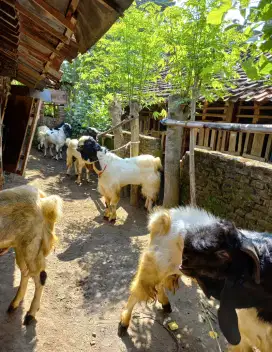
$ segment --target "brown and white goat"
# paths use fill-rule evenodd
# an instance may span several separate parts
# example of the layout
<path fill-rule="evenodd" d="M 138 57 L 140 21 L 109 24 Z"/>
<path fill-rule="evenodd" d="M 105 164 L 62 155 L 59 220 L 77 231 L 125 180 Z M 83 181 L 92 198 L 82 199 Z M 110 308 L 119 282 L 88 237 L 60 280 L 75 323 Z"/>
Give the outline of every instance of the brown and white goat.
<path fill-rule="evenodd" d="M 56 240 L 55 231 L 55 224 L 61 213 L 62 202 L 60 197 L 54 195 L 48 196 L 38 189 L 31 186 L 22 186 L 0 191 L 0 251 L 2 248 L 2 254 L 9 248 L 13 247 L 16 255 L 16 262 L 21 272 L 21 279 L 19 288 L 15 297 L 12 301 L 8 309 L 9 313 L 13 312 L 19 305 L 25 295 L 30 276 L 33 278 L 35 285 L 35 293 L 30 308 L 25 317 L 24 324 L 27 325 L 34 320 L 36 314 L 40 307 L 40 301 L 47 276 L 45 269 L 46 267 L 45 258 L 51 251 Z"/>
<path fill-rule="evenodd" d="M 157 300 L 161 303 L 165 312 L 171 312 L 171 306 L 165 291 L 166 288 L 173 292 L 178 288 L 178 284 L 181 274 L 179 267 L 182 260 L 182 256 L 184 241 L 184 236 L 188 228 L 203 224 L 213 223 L 216 219 L 202 210 L 188 207 L 167 210 L 158 207 L 150 216 L 148 226 L 150 233 L 150 240 L 148 246 L 141 255 L 137 272 L 135 277 L 132 282 L 130 289 L 130 295 L 126 307 L 122 312 L 117 335 L 121 336 L 125 333 L 129 325 L 133 308 L 139 301 Z"/>

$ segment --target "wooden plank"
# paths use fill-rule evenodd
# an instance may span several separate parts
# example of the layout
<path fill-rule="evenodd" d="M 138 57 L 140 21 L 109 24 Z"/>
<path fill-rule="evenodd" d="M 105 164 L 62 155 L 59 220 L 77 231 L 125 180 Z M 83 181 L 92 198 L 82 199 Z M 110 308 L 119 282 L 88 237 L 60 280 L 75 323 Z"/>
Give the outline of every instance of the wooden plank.
<path fill-rule="evenodd" d="M 33 0 L 33 2 L 45 11 L 58 22 L 64 26 L 69 29 L 73 32 L 75 31 L 75 24 L 72 23 L 71 20 L 69 20 L 58 11 L 43 0 Z"/>
<path fill-rule="evenodd" d="M 237 152 L 240 156 L 241 155 L 242 149 L 242 145 L 243 133 L 241 132 L 239 132 L 238 143 L 238 147 Z"/>
<path fill-rule="evenodd" d="M 225 131 L 222 131 L 222 138 L 221 151 L 223 152 L 225 151 L 225 147 L 227 134 L 229 132 Z"/>
<path fill-rule="evenodd" d="M 235 153 L 236 149 L 236 148 L 237 132 L 230 132 L 229 141 L 229 145 L 227 150 L 231 153 Z"/>
<path fill-rule="evenodd" d="M 0 14 L 0 19 L 11 26 L 17 30 L 18 28 L 18 20 L 16 19 L 12 19 L 4 13 L 2 11 Z"/>
<path fill-rule="evenodd" d="M 112 11 L 114 11 L 120 15 L 121 16 L 123 16 L 123 13 L 121 9 L 117 4 L 115 1 L 109 0 L 107 2 L 104 0 L 96 0 L 108 9 Z"/>
<path fill-rule="evenodd" d="M 254 135 L 251 152 L 250 154 L 257 157 L 261 157 L 263 146 L 265 135 L 266 134 L 256 133 Z"/>
<path fill-rule="evenodd" d="M 211 132 L 211 139 L 210 146 L 212 150 L 216 150 L 216 139 L 218 132 L 219 131 L 213 130 Z"/>
<path fill-rule="evenodd" d="M 217 151 L 221 151 L 222 139 L 223 131 L 218 131 L 218 136 L 217 140 L 216 149 Z"/>
<path fill-rule="evenodd" d="M 257 157 L 250 154 L 243 153 L 245 154 L 241 155 L 245 158 L 251 159 L 259 161 L 265 161 L 265 159 L 261 157 Z"/>
<path fill-rule="evenodd" d="M 16 166 L 17 167 L 15 169 L 17 174 L 19 167 L 21 160 L 21 156 L 22 158 L 23 151 L 25 144 L 26 139 L 28 130 L 28 126 L 31 114 L 33 108 L 34 100 L 36 99 L 32 98 L 31 105 L 29 112 L 28 120 L 27 122 L 27 126 L 25 132 L 24 137 L 22 142 L 20 151 Z M 21 173 L 20 173 L 21 175 L 23 174 Z"/>
<path fill-rule="evenodd" d="M 24 174 L 27 163 L 29 157 L 32 144 L 36 128 L 38 119 L 39 119 L 40 111 L 42 103 L 42 101 L 37 99 L 34 115 L 34 117 L 32 120 L 32 124 L 30 132 L 30 137 L 26 150 L 24 157 L 23 163 L 21 169 L 21 173 Z"/>
<path fill-rule="evenodd" d="M 268 137 L 268 140 L 265 153 L 265 161 L 270 161 L 271 150 L 272 140 L 272 136 L 271 133 Z"/>
<path fill-rule="evenodd" d="M 248 145 L 250 134 L 251 133 L 247 133 L 246 136 L 245 142 L 244 146 L 243 155 L 248 152 Z"/>
<path fill-rule="evenodd" d="M 35 13 L 29 11 L 17 2 L 16 4 L 16 8 L 19 12 L 21 14 L 26 17 L 30 20 L 37 26 L 43 29 L 62 41 L 65 42 L 67 42 L 67 37 L 60 33 L 45 22 L 40 18 L 34 14 Z"/>
<path fill-rule="evenodd" d="M 17 16 L 16 18 L 16 13 L 14 8 L 4 2 L 0 1 L 0 11 L 5 14 L 13 20 L 16 20 Z"/>
<path fill-rule="evenodd" d="M 20 26 L 21 32 L 21 33 L 38 43 L 52 52 L 53 52 L 59 56 L 63 56 L 59 51 L 55 49 L 55 47 L 43 39 L 36 35 L 32 33 L 31 33 L 29 29 L 23 26 Z"/>
<path fill-rule="evenodd" d="M 225 106 L 222 107 L 222 106 L 218 107 L 208 107 L 205 109 L 210 110 L 223 110 L 224 111 L 225 110 Z"/>
<path fill-rule="evenodd" d="M 30 75 L 30 76 L 36 80 L 40 80 L 40 74 L 36 71 L 32 70 L 31 68 L 26 66 L 22 63 L 18 63 L 18 70 L 21 71 L 25 72 L 25 73 Z"/>
<path fill-rule="evenodd" d="M 258 121 L 260 113 L 259 106 L 259 105 L 255 100 L 254 102 L 254 117 L 252 123 L 255 123 L 255 125 Z"/>
<path fill-rule="evenodd" d="M 18 58 L 20 61 L 20 57 L 21 58 L 25 59 L 25 61 L 21 61 L 23 65 L 24 63 L 24 62 L 31 65 L 32 66 L 33 66 L 42 71 L 44 66 L 43 67 L 43 63 L 39 62 L 36 61 L 32 59 L 32 58 L 21 51 L 19 52 L 18 53 Z"/>
<path fill-rule="evenodd" d="M 228 122 L 232 122 L 233 118 L 234 107 L 234 103 L 233 102 L 229 102 L 228 105 L 227 107 L 226 105 L 227 110 L 226 111 L 226 121 Z"/>
<path fill-rule="evenodd" d="M 11 60 L 16 61 L 17 61 L 17 54 L 7 49 L 1 48 L 0 46 L 0 52 L 11 59 Z"/>
<path fill-rule="evenodd" d="M 204 147 L 208 147 L 207 148 L 209 147 L 209 143 L 210 129 L 204 129 L 205 133 L 204 131 Z"/>
<path fill-rule="evenodd" d="M 27 43 L 21 39 L 19 43 L 19 46 L 21 46 L 27 50 L 29 54 L 29 55 L 34 56 L 38 58 L 44 62 L 47 62 L 49 59 L 49 57 L 42 53 L 37 50 Z"/>
<path fill-rule="evenodd" d="M 204 139 L 205 131 L 202 127 L 200 130 L 199 128 L 199 134 L 198 145 L 200 146 L 204 146 Z"/>
<path fill-rule="evenodd" d="M 253 120 L 254 116 L 254 115 L 240 114 L 235 115 L 239 118 L 244 117 L 252 118 Z"/>

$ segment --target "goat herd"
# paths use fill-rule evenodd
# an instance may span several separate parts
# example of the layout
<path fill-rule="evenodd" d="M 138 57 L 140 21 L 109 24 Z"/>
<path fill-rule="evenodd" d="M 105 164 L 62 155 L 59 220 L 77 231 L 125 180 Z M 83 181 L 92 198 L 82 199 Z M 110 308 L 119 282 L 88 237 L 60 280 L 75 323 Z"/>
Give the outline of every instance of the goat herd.
<path fill-rule="evenodd" d="M 134 306 L 140 301 L 157 300 L 161 303 L 164 311 L 170 314 L 171 306 L 166 293 L 166 289 L 174 292 L 179 286 L 180 275 L 185 275 L 194 279 L 207 297 L 213 297 L 219 300 L 218 319 L 220 328 L 230 345 L 229 351 L 242 352 L 252 351 L 254 346 L 262 352 L 272 352 L 272 239 L 270 234 L 253 232 L 236 228 L 234 224 L 214 216 L 203 210 L 191 207 L 184 207 L 169 209 L 159 208 L 151 209 L 159 191 L 161 162 L 159 158 L 148 155 L 125 159 L 120 158 L 100 145 L 96 139 L 96 131 L 90 128 L 90 135 L 82 137 L 78 140 L 70 139 L 71 125 L 63 124 L 58 130 L 52 131 L 40 128 L 38 132 L 39 147 L 44 146 L 45 151 L 49 147 L 52 155 L 52 145 L 56 145 L 56 158 L 61 157 L 61 149 L 67 143 L 67 165 L 69 174 L 73 165 L 78 176 L 77 182 L 81 182 L 81 173 L 84 166 L 88 171 L 91 164 L 98 175 L 98 188 L 106 203 L 105 217 L 111 221 L 116 220 L 116 210 L 121 188 L 130 184 L 141 185 L 143 194 L 146 198 L 146 207 L 150 213 L 148 224 L 150 238 L 148 246 L 141 255 L 137 272 L 132 282 L 128 302 L 121 314 L 121 320 L 118 327 L 118 335 L 123 336 L 127 331 Z M 31 186 L 23 186 L 0 191 L 0 256 L 13 246 L 15 250 L 17 263 L 21 272 L 21 282 L 17 293 L 7 311 L 12 312 L 18 307 L 26 292 L 28 280 L 31 276 L 35 283 L 35 295 L 24 321 L 26 325 L 33 321 L 38 310 L 43 289 L 46 281 L 45 258 L 52 249 L 56 238 L 54 227 L 61 214 L 62 202 L 59 196 L 50 196 Z"/>

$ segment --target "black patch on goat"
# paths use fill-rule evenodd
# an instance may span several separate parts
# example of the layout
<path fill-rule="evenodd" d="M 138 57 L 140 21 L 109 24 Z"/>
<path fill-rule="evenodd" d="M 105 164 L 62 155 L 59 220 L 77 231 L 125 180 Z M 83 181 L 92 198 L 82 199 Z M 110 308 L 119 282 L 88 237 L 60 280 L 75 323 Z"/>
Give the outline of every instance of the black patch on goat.
<path fill-rule="evenodd" d="M 102 150 L 101 146 L 100 146 L 94 138 L 90 137 L 88 138 L 90 139 L 85 140 L 83 145 L 82 146 L 78 146 L 77 150 L 81 153 L 82 158 L 87 161 L 94 162 L 98 160 L 97 156 L 97 152 Z"/>
<path fill-rule="evenodd" d="M 66 123 L 63 124 L 63 129 L 64 133 L 67 138 L 70 138 L 72 133 L 72 128 L 70 124 Z"/>
<path fill-rule="evenodd" d="M 238 327 L 238 319 L 235 309 L 249 308 L 253 307 L 257 309 L 258 317 L 267 322 L 272 322 L 272 285 L 271 281 L 272 269 L 272 239 L 269 235 L 237 230 L 231 222 L 221 221 L 212 225 L 196 229 L 190 232 L 186 236 L 181 269 L 184 274 L 196 278 L 200 286 L 207 297 L 212 296 L 220 300 L 220 306 L 218 313 L 219 325 L 224 335 L 231 344 L 235 345 L 239 344 L 241 338 Z"/>
<path fill-rule="evenodd" d="M 40 274 L 40 282 L 42 286 L 44 286 L 46 282 L 47 277 L 47 273 L 45 271 L 41 271 Z"/>

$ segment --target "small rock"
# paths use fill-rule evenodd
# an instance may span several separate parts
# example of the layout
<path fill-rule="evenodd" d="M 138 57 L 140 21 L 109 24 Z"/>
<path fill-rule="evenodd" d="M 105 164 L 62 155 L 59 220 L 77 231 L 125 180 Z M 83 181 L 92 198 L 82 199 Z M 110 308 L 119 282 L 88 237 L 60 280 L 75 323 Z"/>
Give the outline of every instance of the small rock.
<path fill-rule="evenodd" d="M 97 343 L 95 341 L 91 341 L 90 344 L 92 346 L 93 346 Z"/>
<path fill-rule="evenodd" d="M 92 334 L 93 337 L 96 337 L 96 333 L 94 331 Z"/>

